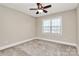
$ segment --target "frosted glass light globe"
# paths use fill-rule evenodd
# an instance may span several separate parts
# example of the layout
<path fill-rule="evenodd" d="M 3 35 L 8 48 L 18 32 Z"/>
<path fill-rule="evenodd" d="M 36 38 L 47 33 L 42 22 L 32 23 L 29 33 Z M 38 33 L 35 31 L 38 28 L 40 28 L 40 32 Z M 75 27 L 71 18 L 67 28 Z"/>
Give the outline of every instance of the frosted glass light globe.
<path fill-rule="evenodd" d="M 44 11 L 42 10 L 38 10 L 39 13 L 42 13 Z"/>

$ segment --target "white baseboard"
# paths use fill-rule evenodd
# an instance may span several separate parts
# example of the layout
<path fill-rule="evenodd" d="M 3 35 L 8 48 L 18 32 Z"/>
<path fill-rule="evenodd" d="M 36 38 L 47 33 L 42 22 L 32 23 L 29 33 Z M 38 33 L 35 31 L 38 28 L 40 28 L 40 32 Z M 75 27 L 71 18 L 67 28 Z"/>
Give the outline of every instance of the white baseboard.
<path fill-rule="evenodd" d="M 12 47 L 23 43 L 33 40 L 35 38 L 31 38 L 29 39 L 25 39 L 27 40 L 17 42 L 12 44 L 6 45 L 2 47 L 0 47 L 0 51 L 1 50 Z"/>
<path fill-rule="evenodd" d="M 0 46 L 0 50 L 2 50 L 8 48 L 13 47 L 20 44 L 30 41 L 36 39 L 49 41 L 57 43 L 62 44 L 73 46 L 77 47 L 77 45 L 73 43 L 70 43 L 58 41 L 49 39 L 42 38 L 38 37 L 34 37 L 34 38 L 27 39 L 23 41 L 18 42 L 11 44 L 1 47 Z"/>
<path fill-rule="evenodd" d="M 34 38 L 37 39 L 49 41 L 61 44 L 68 45 L 76 47 L 78 46 L 74 43 L 72 43 L 64 42 L 55 40 L 47 39 L 38 37 Z"/>

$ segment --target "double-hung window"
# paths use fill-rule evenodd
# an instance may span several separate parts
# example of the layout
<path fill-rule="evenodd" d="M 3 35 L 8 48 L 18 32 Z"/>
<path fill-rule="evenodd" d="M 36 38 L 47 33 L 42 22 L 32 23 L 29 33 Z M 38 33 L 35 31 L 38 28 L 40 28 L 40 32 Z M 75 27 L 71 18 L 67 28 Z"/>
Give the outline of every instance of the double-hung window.
<path fill-rule="evenodd" d="M 50 31 L 50 20 L 43 20 L 43 25 L 42 26 L 44 34 L 45 33 L 49 33 Z"/>
<path fill-rule="evenodd" d="M 42 31 L 45 33 L 55 33 L 62 34 L 62 17 L 55 17 L 50 19 L 44 20 L 43 19 L 42 26 Z"/>

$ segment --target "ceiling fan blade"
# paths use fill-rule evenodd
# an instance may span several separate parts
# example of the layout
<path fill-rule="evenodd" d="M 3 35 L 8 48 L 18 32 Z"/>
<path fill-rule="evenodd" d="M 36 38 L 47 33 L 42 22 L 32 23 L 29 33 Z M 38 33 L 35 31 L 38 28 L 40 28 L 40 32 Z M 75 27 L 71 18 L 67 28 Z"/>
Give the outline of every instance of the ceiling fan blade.
<path fill-rule="evenodd" d="M 50 6 L 52 5 L 48 5 L 42 8 L 44 8 L 44 9 L 52 7 Z"/>
<path fill-rule="evenodd" d="M 49 11 L 43 10 L 44 13 L 47 13 Z"/>
<path fill-rule="evenodd" d="M 39 14 L 38 10 L 36 13 L 37 14 Z"/>
<path fill-rule="evenodd" d="M 37 8 L 30 8 L 30 10 L 37 10 Z"/>
<path fill-rule="evenodd" d="M 39 4 L 41 3 L 37 3 L 37 6 L 41 5 Z"/>
<path fill-rule="evenodd" d="M 40 7 L 40 3 L 37 3 L 38 10 Z"/>

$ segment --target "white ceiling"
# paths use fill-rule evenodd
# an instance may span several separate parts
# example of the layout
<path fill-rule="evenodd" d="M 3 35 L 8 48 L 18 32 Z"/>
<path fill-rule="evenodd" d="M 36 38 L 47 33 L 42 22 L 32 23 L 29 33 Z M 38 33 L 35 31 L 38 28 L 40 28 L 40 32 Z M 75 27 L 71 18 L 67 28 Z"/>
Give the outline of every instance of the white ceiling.
<path fill-rule="evenodd" d="M 4 4 L 0 4 L 1 5 L 3 5 L 7 7 L 12 8 L 25 13 L 34 17 L 38 17 L 48 15 L 55 13 L 69 10 L 74 9 L 76 8 L 78 4 L 76 3 L 42 3 L 44 6 L 47 5 L 51 4 L 52 6 L 52 7 L 45 10 L 48 10 L 48 13 L 44 14 L 46 13 L 42 13 L 37 15 L 36 13 L 37 12 L 33 10 L 29 10 L 29 8 L 37 8 L 37 7 L 36 3 L 2 3 Z"/>

